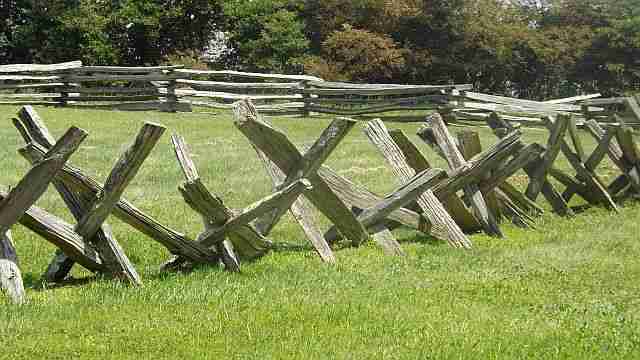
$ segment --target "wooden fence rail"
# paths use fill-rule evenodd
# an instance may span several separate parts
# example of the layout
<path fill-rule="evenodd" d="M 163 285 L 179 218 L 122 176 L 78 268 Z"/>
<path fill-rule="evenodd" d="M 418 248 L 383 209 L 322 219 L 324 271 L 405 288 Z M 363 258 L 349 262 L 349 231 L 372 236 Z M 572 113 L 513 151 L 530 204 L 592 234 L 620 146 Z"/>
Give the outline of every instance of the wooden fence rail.
<path fill-rule="evenodd" d="M 577 125 L 582 126 L 592 118 L 601 124 L 612 123 L 614 114 L 627 126 L 640 127 L 640 105 L 635 97 L 599 99 L 600 93 L 546 101 L 525 100 L 473 92 L 471 86 L 463 84 L 435 85 L 361 84 L 325 81 L 314 76 L 251 73 L 232 71 L 189 70 L 179 65 L 144 67 L 87 66 L 78 61 L 65 63 L 48 65 L 22 64 L 0 66 L 0 104 L 24 104 L 128 110 L 191 111 L 193 106 L 220 109 L 231 109 L 234 102 L 245 99 L 251 100 L 263 115 L 308 115 L 315 113 L 355 116 L 400 111 L 439 111 L 446 122 L 459 120 L 484 122 L 491 112 L 498 112 L 507 120 L 543 126 L 540 116 L 573 115 L 577 120 Z"/>
<path fill-rule="evenodd" d="M 387 256 L 406 256 L 401 243 L 394 237 L 393 230 L 402 226 L 433 237 L 459 249 L 472 248 L 467 234 L 482 231 L 497 238 L 504 236 L 501 227 L 505 220 L 523 228 L 535 228 L 535 220 L 544 210 L 534 202 L 541 194 L 555 212 L 563 216 L 575 216 L 573 198 L 579 196 L 583 205 L 604 207 L 615 213 L 627 200 L 640 198 L 640 151 L 630 128 L 614 116 L 614 123 L 603 126 L 593 119 L 586 121 L 585 127 L 598 143 L 588 150 L 577 135 L 576 119 L 566 112 L 574 109 L 560 101 L 546 105 L 558 113 L 540 119 L 549 135 L 545 145 L 526 144 L 518 127 L 495 112 L 485 119 L 498 138 L 495 144 L 483 150 L 477 132 L 466 130 L 453 135 L 439 113 L 428 116 L 417 135 L 448 163 L 449 171 L 432 168 L 426 158 L 403 132 L 386 128 L 381 120 L 370 120 L 364 127 L 365 134 L 382 155 L 396 177 L 397 189 L 383 197 L 338 174 L 323 164 L 357 123 L 351 118 L 336 118 L 311 146 L 303 150 L 295 146 L 285 133 L 268 122 L 249 98 L 233 103 L 236 128 L 250 141 L 273 184 L 273 193 L 242 209 L 233 210 L 206 187 L 200 178 L 185 139 L 178 135 L 172 137 L 176 158 L 186 180 L 177 188 L 184 200 L 203 221 L 203 230 L 193 239 L 161 224 L 121 196 L 166 130 L 162 125 L 147 123 L 143 125 L 131 145 L 125 149 L 103 185 L 67 161 L 88 134 L 72 126 L 57 142 L 50 134 L 44 122 L 30 105 L 22 108 L 13 122 L 27 144 L 18 152 L 32 164 L 31 170 L 8 193 L 0 192 L 0 287 L 17 303 L 25 302 L 25 298 L 18 259 L 10 229 L 18 222 L 58 248 L 43 276 L 43 281 L 63 282 L 75 264 L 134 286 L 142 285 L 142 279 L 105 222 L 110 213 L 166 248 L 171 256 L 160 267 L 161 271 L 189 270 L 195 264 L 215 266 L 222 264 L 227 271 L 241 272 L 241 262 L 261 257 L 278 246 L 276 240 L 267 238 L 285 213 L 289 210 L 321 260 L 327 263 L 338 263 L 332 244 L 340 237 L 357 247 L 371 238 Z M 53 185 L 77 222 L 74 226 L 33 205 L 46 189 L 49 183 Z M 598 173 L 598 167 L 607 155 L 619 170 L 618 176 L 608 183 Z M 132 76 L 146 76 L 157 71 L 182 71 L 174 68 L 149 68 L 144 70 L 108 69 Z M 521 191 L 508 181 L 522 168 L 530 180 Z M 559 157 L 566 157 L 573 173 L 561 171 L 554 165 Z M 321 230 L 312 207 L 331 222 L 329 229 Z M 70 65 L 53 67 L 39 67 L 38 71 L 68 72 Z M 373 86 L 351 86 L 359 91 L 370 90 Z M 388 86 L 403 92 L 407 87 Z M 521 101 L 521 106 L 538 106 Z"/>

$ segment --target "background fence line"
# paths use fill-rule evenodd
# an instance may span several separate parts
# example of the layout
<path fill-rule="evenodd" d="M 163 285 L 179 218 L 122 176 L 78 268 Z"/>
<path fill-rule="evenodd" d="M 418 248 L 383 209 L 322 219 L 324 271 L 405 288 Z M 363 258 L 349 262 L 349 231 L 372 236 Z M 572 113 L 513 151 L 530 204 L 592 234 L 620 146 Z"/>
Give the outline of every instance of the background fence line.
<path fill-rule="evenodd" d="M 629 126 L 640 127 L 640 108 L 637 97 L 626 97 L 602 99 L 598 93 L 541 102 L 472 92 L 472 86 L 467 84 L 435 85 L 363 84 L 331 82 L 312 76 L 197 70 L 186 69 L 181 65 L 144 67 L 85 66 L 79 61 L 48 65 L 30 64 L 0 65 L 0 105 L 44 105 L 99 108 L 119 110 L 155 110 L 173 112 L 177 111 L 188 112 L 195 106 L 220 109 L 230 109 L 233 102 L 243 99 L 250 99 L 261 113 L 269 115 L 308 115 L 316 113 L 355 116 L 400 111 L 440 111 L 448 122 L 459 120 L 484 122 L 491 112 L 496 112 L 515 122 L 541 125 L 540 116 L 572 115 L 577 118 L 579 127 L 591 118 L 601 123 L 621 122 Z"/>

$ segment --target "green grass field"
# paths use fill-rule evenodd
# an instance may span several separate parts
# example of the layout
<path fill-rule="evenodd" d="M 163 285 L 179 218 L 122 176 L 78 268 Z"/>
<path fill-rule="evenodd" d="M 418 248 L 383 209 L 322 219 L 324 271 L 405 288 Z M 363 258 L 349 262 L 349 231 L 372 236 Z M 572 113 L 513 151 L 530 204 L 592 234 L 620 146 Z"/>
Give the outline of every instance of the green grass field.
<path fill-rule="evenodd" d="M 143 288 L 133 288 L 111 281 L 93 278 L 91 274 L 76 266 L 72 276 L 86 280 L 56 288 L 43 288 L 39 280 L 55 248 L 19 225 L 12 228 L 30 303 L 16 308 L 0 296 L 0 358 L 14 359 L 125 358 L 277 358 L 323 358 L 331 359 L 406 358 L 499 359 L 522 358 L 599 359 L 640 358 L 640 243 L 640 205 L 627 204 L 617 216 L 603 209 L 590 209 L 573 218 L 560 218 L 548 213 L 539 219 L 536 230 L 522 230 L 505 223 L 506 240 L 495 239 L 473 234 L 474 250 L 461 251 L 405 229 L 394 232 L 408 253 L 406 258 L 387 258 L 372 244 L 336 251 L 338 265 L 326 265 L 311 251 L 273 253 L 253 263 L 243 265 L 242 274 L 228 274 L 216 268 L 200 268 L 189 274 L 159 274 L 158 265 L 169 257 L 163 247 L 114 218 L 109 219 L 115 234 L 146 282 Z M 204 182 L 232 207 L 240 208 L 270 193 L 270 182 L 247 141 L 234 127 L 229 114 L 168 114 L 37 108 L 56 137 L 74 124 L 91 134 L 70 161 L 101 181 L 144 121 L 163 123 L 169 129 L 125 193 L 126 198 L 162 222 L 193 237 L 201 230 L 201 220 L 181 199 L 176 186 L 183 180 L 171 147 L 169 135 L 175 131 L 187 138 Z M 397 186 L 389 169 L 357 125 L 328 161 L 335 170 L 379 193 L 387 193 Z M 15 152 L 23 143 L 9 120 L 18 107 L 1 107 L 0 187 L 14 185 L 29 167 Z M 272 117 L 271 121 L 301 146 L 315 140 L 331 118 L 321 117 L 310 119 Z M 277 242 L 306 244 L 302 232 L 288 215 L 269 237 Z M 51 188 L 37 204 L 71 222 L 59 196 Z M 444 163 L 413 135 L 420 124 L 388 124 L 389 128 L 405 129 L 434 164 L 444 167 Z M 525 131 L 526 141 L 546 142 L 546 132 L 534 129 Z M 485 147 L 496 140 L 487 128 L 478 128 Z M 616 174 L 609 162 L 598 170 L 609 178 Z M 513 179 L 520 187 L 525 183 L 524 175 Z"/>

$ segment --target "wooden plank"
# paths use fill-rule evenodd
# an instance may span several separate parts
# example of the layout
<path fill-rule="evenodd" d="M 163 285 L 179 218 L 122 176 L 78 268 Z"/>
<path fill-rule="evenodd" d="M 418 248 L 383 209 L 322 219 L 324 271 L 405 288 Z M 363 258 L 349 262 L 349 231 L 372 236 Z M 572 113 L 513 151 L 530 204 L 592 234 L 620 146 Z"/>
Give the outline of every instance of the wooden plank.
<path fill-rule="evenodd" d="M 393 104 L 391 105 L 387 105 L 371 106 L 363 108 L 351 109 L 343 109 L 331 107 L 327 107 L 312 105 L 308 105 L 306 108 L 308 111 L 327 114 L 351 116 L 382 113 L 397 111 L 420 110 L 435 110 L 441 107 L 437 104 L 409 105 L 400 104 L 400 105 Z"/>
<path fill-rule="evenodd" d="M 509 178 L 519 170 L 534 162 L 539 159 L 545 150 L 543 147 L 536 143 L 533 143 L 520 150 L 514 158 L 503 166 L 497 169 L 488 177 L 479 184 L 480 190 L 484 193 L 486 193 L 492 189 L 501 185 Z"/>
<path fill-rule="evenodd" d="M 152 73 L 175 70 L 184 68 L 184 65 L 169 65 L 167 66 L 134 67 L 108 66 L 84 66 L 76 70 L 75 72 L 82 73 L 90 72 L 93 73 L 106 73 L 127 74 Z"/>
<path fill-rule="evenodd" d="M 103 189 L 100 196 L 91 207 L 91 209 L 78 223 L 77 229 L 79 234 L 90 238 L 98 229 L 111 212 L 113 208 L 118 202 L 126 187 L 135 176 L 143 163 L 165 130 L 163 126 L 151 123 L 145 123 L 139 132 L 133 144 L 123 153 L 114 166 L 104 185 Z"/>
<path fill-rule="evenodd" d="M 581 112 L 581 107 L 577 105 L 565 104 L 556 104 L 540 102 L 536 101 L 519 99 L 500 96 L 479 93 L 471 92 L 465 92 L 464 96 L 469 99 L 507 105 L 516 106 L 528 109 L 539 110 L 551 112 Z"/>
<path fill-rule="evenodd" d="M 599 198 L 601 203 L 610 209 L 619 212 L 618 208 L 615 202 L 610 195 L 600 179 L 592 172 L 586 169 L 577 154 L 572 151 L 564 139 L 560 137 L 561 150 L 569 162 L 576 171 L 577 173 L 577 178 L 585 183 L 594 194 Z M 548 118 L 543 120 L 547 128 L 551 130 L 555 124 Z M 560 120 L 561 119 L 557 119 L 556 122 Z"/>
<path fill-rule="evenodd" d="M 375 205 L 365 209 L 359 214 L 357 218 L 363 225 L 368 227 L 374 225 L 379 221 L 386 218 L 391 212 L 404 206 L 412 201 L 415 201 L 418 195 L 430 189 L 436 184 L 446 178 L 446 173 L 440 169 L 429 169 L 417 174 L 409 181 L 405 183 Z"/>
<path fill-rule="evenodd" d="M 467 162 L 459 151 L 453 138 L 449 132 L 441 116 L 437 113 L 430 116 L 427 121 L 430 122 L 439 146 L 443 152 L 451 169 L 454 170 L 465 167 Z M 468 183 L 464 187 L 465 196 L 470 204 L 474 214 L 479 221 L 486 233 L 491 236 L 503 237 L 495 218 L 488 209 L 484 198 L 477 185 L 477 181 Z"/>
<path fill-rule="evenodd" d="M 216 226 L 222 225 L 235 215 L 233 211 L 224 205 L 221 199 L 211 194 L 201 182 L 187 145 L 183 138 L 177 135 L 172 135 L 172 141 L 177 158 L 187 182 L 179 188 L 186 202 L 196 211 L 202 215 L 207 230 Z M 216 250 L 221 255 L 227 269 L 233 271 L 239 271 L 239 264 L 236 254 L 231 252 L 235 247 L 242 251 L 242 256 L 247 259 L 254 259 L 262 255 L 271 248 L 271 242 L 264 237 L 265 233 L 261 233 L 251 226 L 246 225 L 239 231 L 227 233 L 228 240 L 216 244 Z"/>
<path fill-rule="evenodd" d="M 298 197 L 293 203 L 289 209 L 296 222 L 300 225 L 307 238 L 315 248 L 322 261 L 334 264 L 336 260 L 332 250 L 320 231 L 312 213 L 311 206 L 308 200 L 303 197 Z M 279 188 L 284 181 L 286 176 L 274 163 L 270 161 L 266 155 L 257 149 L 255 149 L 268 174 L 271 179 L 275 189 Z M 270 216 L 257 219 L 255 223 L 256 228 L 263 233 L 268 233 L 283 214 L 276 211 Z M 381 238 L 380 241 L 384 242 L 385 238 Z"/>
<path fill-rule="evenodd" d="M 291 173 L 297 171 L 303 162 L 303 157 L 298 150 L 281 131 L 275 129 L 258 118 L 257 110 L 250 101 L 240 101 L 235 103 L 234 112 L 236 126 L 253 144 L 257 148 L 268 156 L 289 178 Z M 330 188 L 319 176 L 307 176 L 314 188 L 304 195 L 328 218 L 339 227 L 341 233 L 355 244 L 358 244 L 369 238 L 366 230 L 356 219 L 350 209 L 332 192 Z"/>
<path fill-rule="evenodd" d="M 82 61 L 72 61 L 68 62 L 61 63 L 44 65 L 42 64 L 22 64 L 0 65 L 0 73 L 8 74 L 11 73 L 54 73 L 65 72 L 82 67 Z"/>
<path fill-rule="evenodd" d="M 432 225 L 432 233 L 435 237 L 448 242 L 451 246 L 455 247 L 470 248 L 472 244 L 432 192 L 426 192 L 423 194 L 419 194 L 417 198 L 417 202 L 425 215 Z M 378 149 L 387 162 L 391 167 L 400 185 L 409 181 L 416 175 L 416 171 L 410 166 L 403 153 L 393 139 L 380 119 L 368 122 L 365 128 L 365 134 Z"/>
<path fill-rule="evenodd" d="M 92 75 L 70 75 L 64 76 L 63 80 L 66 82 L 80 82 L 78 83 L 101 81 L 137 81 L 141 82 L 158 81 L 168 81 L 177 79 L 179 76 L 172 74 L 165 74 L 153 73 L 136 75 L 126 74 L 106 74 L 99 73 Z"/>
<path fill-rule="evenodd" d="M 87 135 L 87 133 L 80 129 L 72 126 L 55 145 L 44 155 L 43 160 L 35 164 L 27 173 L 16 186 L 12 188 L 9 194 L 0 204 L 0 230 L 5 230 L 11 227 L 23 214 L 46 190 L 49 184 L 58 171 L 63 167 L 65 163 L 69 158 L 77 149 Z"/>
<path fill-rule="evenodd" d="M 202 245 L 207 246 L 211 246 L 222 241 L 227 233 L 247 225 L 252 221 L 268 212 L 278 208 L 288 208 L 303 192 L 311 189 L 311 183 L 304 179 L 294 182 L 281 190 L 270 195 L 260 200 L 240 211 L 232 217 L 221 226 L 216 226 L 204 232 L 199 238 L 198 242 Z"/>
<path fill-rule="evenodd" d="M 162 244 L 172 253 L 183 255 L 196 262 L 204 263 L 217 262 L 218 258 L 216 254 L 209 249 L 199 246 L 193 241 L 189 239 L 184 235 L 159 223 L 150 216 L 144 213 L 128 201 L 124 199 L 120 199 L 113 210 L 113 214 L 124 222 Z M 56 175 L 68 186 L 75 191 L 86 192 L 97 194 L 103 191 L 102 185 L 92 178 L 86 175 L 80 170 L 68 164 Z M 42 158 L 44 151 L 41 146 L 34 144 L 30 144 L 19 153 L 31 162 L 35 162 Z"/>
<path fill-rule="evenodd" d="M 575 152 L 578 156 L 581 161 L 585 161 L 585 151 L 579 136 L 577 127 L 575 119 L 571 118 L 569 122 L 567 131 L 569 135 L 573 145 Z"/>
<path fill-rule="evenodd" d="M 24 214 L 46 190 L 52 179 L 85 138 L 87 133 L 72 126 L 45 156 L 44 160 L 33 166 L 20 181 L 0 202 L 0 286 L 7 291 L 15 303 L 22 303 L 24 299 L 24 290 L 16 253 L 12 242 L 10 229 Z"/>
<path fill-rule="evenodd" d="M 319 81 L 306 82 L 306 86 L 325 89 L 370 89 L 374 90 L 377 89 L 398 88 L 402 89 L 407 88 L 449 91 L 454 90 L 472 90 L 473 84 L 440 85 L 414 85 L 392 84 L 364 84 L 341 82 Z"/>
<path fill-rule="evenodd" d="M 52 148 L 55 142 L 54 138 L 50 133 L 37 113 L 31 106 L 26 106 L 19 111 L 19 115 L 23 122 L 13 118 L 13 123 L 20 133 L 27 144 L 35 141 L 47 149 Z M 73 267 L 74 263 L 73 259 L 65 255 L 64 251 L 58 249 L 53 259 L 50 263 L 42 278 L 49 282 L 56 282 L 64 280 Z M 52 183 L 60 195 L 77 222 L 82 217 L 87 205 L 80 195 L 72 191 L 61 182 L 58 178 L 54 178 Z M 95 236 L 107 236 L 107 232 L 101 230 Z"/>
<path fill-rule="evenodd" d="M 179 79 L 176 83 L 188 85 L 197 90 L 212 91 L 253 91 L 276 90 L 281 90 L 294 91 L 299 90 L 302 85 L 297 82 L 288 82 L 276 83 L 272 82 L 250 83 L 239 83 L 215 81 L 189 80 L 185 80 Z"/>
<path fill-rule="evenodd" d="M 535 201 L 542 188 L 548 170 L 555 161 L 560 151 L 563 140 L 562 140 L 569 126 L 570 117 L 560 115 L 554 123 L 552 128 L 550 128 L 550 135 L 547 144 L 545 153 L 539 165 L 530 177 L 530 182 L 525 193 L 531 200 Z"/>
<path fill-rule="evenodd" d="M 423 155 L 401 130 L 391 130 L 389 133 L 395 143 L 402 152 L 408 165 L 417 173 L 432 167 Z M 480 230 L 480 225 L 476 218 L 470 213 L 461 199 L 456 195 L 443 200 L 442 204 L 458 225 L 463 231 L 470 232 L 474 232 Z"/>
<path fill-rule="evenodd" d="M 32 89 L 37 89 L 56 88 L 60 88 L 68 86 L 64 83 L 38 83 L 28 84 L 30 83 L 24 84 L 4 84 L 0 83 L 0 90 L 9 90 Z"/>
<path fill-rule="evenodd" d="M 242 78 L 266 80 L 303 81 L 324 81 L 321 79 L 316 77 L 303 75 L 293 75 L 271 74 L 231 71 L 227 70 L 221 71 L 197 70 L 187 69 L 176 69 L 175 73 L 191 78 L 200 76 L 205 77 L 216 78 L 225 77 Z"/>
<path fill-rule="evenodd" d="M 617 142 L 611 142 L 608 151 L 609 156 L 612 161 L 628 179 L 628 182 L 637 193 L 640 193 L 640 169 L 632 164 L 628 163 L 621 148 Z M 605 130 L 594 120 L 590 120 L 585 123 L 586 128 L 595 139 L 600 143 L 605 135 Z M 618 130 L 610 130 L 616 134 Z M 611 194 L 617 193 L 616 191 Z"/>
<path fill-rule="evenodd" d="M 8 294 L 14 304 L 21 304 L 25 302 L 25 292 L 21 272 L 18 265 L 18 257 L 12 240 L 11 231 L 7 228 L 3 229 L 0 229 L 0 290 L 2 290 Z"/>
<path fill-rule="evenodd" d="M 19 75 L 0 75 L 0 81 L 31 81 L 54 82 L 59 82 L 64 79 L 60 76 L 39 76 Z"/>
<path fill-rule="evenodd" d="M 477 132 L 469 130 L 464 130 L 457 133 L 457 141 L 459 150 L 465 160 L 469 160 L 474 156 L 482 152 L 482 148 L 479 136 Z M 500 221 L 501 215 L 500 206 L 495 191 L 491 190 L 483 192 L 482 193 L 488 209 L 492 214 L 496 221 Z M 481 180 L 485 181 L 492 177 L 492 173 L 486 173 Z M 517 171 L 519 168 L 513 171 L 513 172 Z"/>
<path fill-rule="evenodd" d="M 591 94 L 571 97 L 551 100 L 543 101 L 543 103 L 548 104 L 560 104 L 573 103 L 591 99 L 598 98 L 602 96 L 600 93 L 594 93 L 596 94 Z"/>
<path fill-rule="evenodd" d="M 634 97 L 627 97 L 625 100 L 628 109 L 633 115 L 637 121 L 640 121 L 640 106 Z"/>

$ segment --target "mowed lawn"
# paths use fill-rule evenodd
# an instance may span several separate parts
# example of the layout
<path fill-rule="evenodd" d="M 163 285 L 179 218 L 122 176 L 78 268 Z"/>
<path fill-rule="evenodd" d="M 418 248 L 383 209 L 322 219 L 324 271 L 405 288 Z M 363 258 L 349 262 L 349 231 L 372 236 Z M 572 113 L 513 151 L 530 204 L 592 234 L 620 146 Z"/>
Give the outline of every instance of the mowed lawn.
<path fill-rule="evenodd" d="M 170 256 L 163 247 L 113 217 L 109 219 L 116 236 L 144 279 L 144 288 L 132 288 L 112 281 L 97 279 L 77 265 L 72 276 L 85 280 L 57 288 L 44 288 L 39 280 L 55 248 L 19 225 L 12 228 L 30 303 L 19 307 L 11 305 L 3 295 L 0 300 L 0 358 L 14 359 L 125 358 L 204 358 L 423 359 L 430 358 L 483 359 L 537 358 L 586 359 L 640 358 L 640 205 L 626 203 L 618 215 L 594 207 L 572 218 L 560 218 L 548 212 L 538 221 L 536 230 L 523 230 L 504 223 L 505 239 L 492 239 L 480 234 L 472 235 L 473 251 L 456 250 L 419 233 L 401 229 L 394 232 L 409 255 L 403 258 L 386 257 L 374 244 L 336 250 L 338 265 L 324 265 L 311 250 L 276 252 L 243 267 L 241 274 L 229 274 L 217 268 L 199 268 L 190 274 L 160 274 L 157 267 Z M 168 130 L 125 193 L 126 198 L 162 222 L 194 238 L 202 228 L 200 217 L 188 208 L 176 189 L 183 178 L 169 142 L 171 133 L 182 134 L 190 146 L 204 183 L 235 209 L 246 206 L 271 192 L 270 182 L 246 139 L 234 127 L 230 113 L 171 114 L 37 108 L 54 134 L 59 137 L 72 124 L 87 130 L 91 134 L 70 161 L 103 182 L 123 148 L 131 141 L 144 121 L 162 123 Z M 383 195 L 397 185 L 385 162 L 363 134 L 359 123 L 327 162 L 341 174 Z M 24 144 L 9 120 L 19 107 L 0 106 L 0 187 L 14 185 L 25 173 L 29 165 L 15 151 Z M 332 118 L 269 118 L 300 146 L 313 142 Z M 288 214 L 269 237 L 276 242 L 307 245 L 300 229 Z M 389 128 L 403 128 L 436 166 L 446 165 L 414 135 L 420 124 L 388 123 Z M 51 188 L 37 205 L 72 221 L 59 197 Z M 525 141 L 546 142 L 546 133 L 538 129 L 525 130 Z M 477 127 L 485 147 L 496 141 L 489 129 Z M 617 173 L 609 162 L 598 170 L 609 179 Z M 512 181 L 524 187 L 525 177 L 519 173 Z M 466 128 L 451 127 L 453 133 Z"/>

